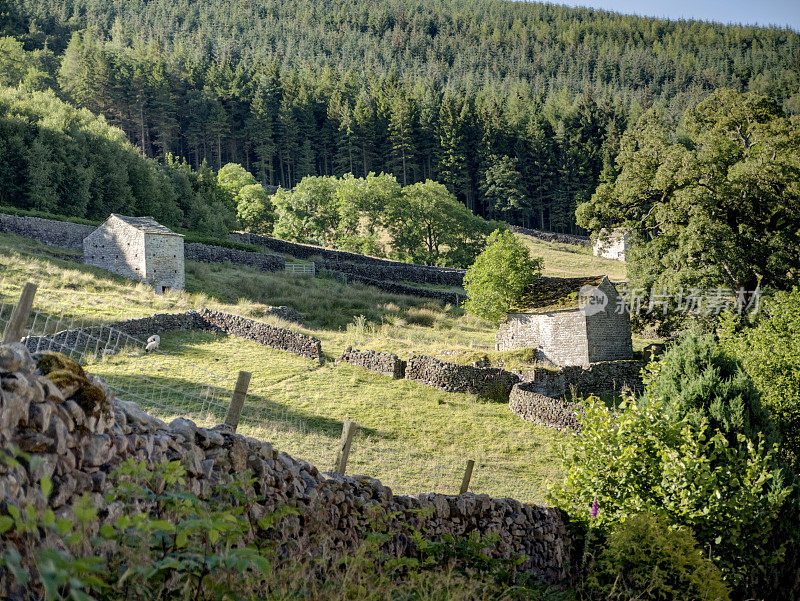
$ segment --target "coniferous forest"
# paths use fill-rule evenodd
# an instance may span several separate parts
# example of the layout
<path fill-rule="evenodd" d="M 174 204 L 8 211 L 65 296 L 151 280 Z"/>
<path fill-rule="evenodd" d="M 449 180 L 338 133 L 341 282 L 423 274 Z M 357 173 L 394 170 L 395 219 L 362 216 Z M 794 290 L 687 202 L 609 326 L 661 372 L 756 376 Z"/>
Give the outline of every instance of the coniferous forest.
<path fill-rule="evenodd" d="M 106 0 L 2 0 L 0 8 L 0 83 L 36 92 L 52 88 L 61 100 L 104 116 L 148 157 L 169 165 L 184 159 L 183 172 L 239 163 L 268 186 L 294 187 L 304 176 L 391 172 L 402 186 L 430 179 L 441 182 L 479 216 L 555 231 L 576 232 L 575 207 L 589 199 L 601 181 L 612 177 L 622 134 L 650 107 L 660 108 L 677 123 L 681 114 L 717 88 L 759 92 L 778 100 L 790 114 L 800 111 L 800 36 L 788 29 L 742 27 L 687 21 L 668 21 L 533 3 L 463 0 L 316 1 L 256 0 L 251 2 L 166 0 L 113 2 Z M 27 208 L 42 208 L 34 198 Z"/>

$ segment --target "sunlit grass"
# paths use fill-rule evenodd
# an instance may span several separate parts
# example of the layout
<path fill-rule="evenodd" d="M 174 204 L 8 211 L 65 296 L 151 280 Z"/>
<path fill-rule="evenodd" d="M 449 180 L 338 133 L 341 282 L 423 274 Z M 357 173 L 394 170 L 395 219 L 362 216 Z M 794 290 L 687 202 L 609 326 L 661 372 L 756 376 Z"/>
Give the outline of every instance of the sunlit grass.
<path fill-rule="evenodd" d="M 326 469 L 331 468 L 344 419 L 354 420 L 360 427 L 350 458 L 348 473 L 377 477 L 399 493 L 457 492 L 466 459 L 477 461 L 471 490 L 496 496 L 509 496 L 531 502 L 543 502 L 548 486 L 562 476 L 558 452 L 571 441 L 569 436 L 519 420 L 504 403 L 489 403 L 473 395 L 444 393 L 413 381 L 397 381 L 350 365 L 329 363 L 322 366 L 301 357 L 262 347 L 247 341 L 205 332 L 174 332 L 162 336 L 162 353 L 146 356 L 148 374 L 162 373 L 165 381 L 178 376 L 199 388 L 213 374 L 228 374 L 230 387 L 238 370 L 251 371 L 252 377 L 239 432 L 272 442 L 275 447 Z M 110 360 L 88 367 L 93 372 L 111 378 L 129 373 L 125 362 Z M 224 406 L 202 412 L 199 406 L 183 413 L 210 426 L 224 419 Z M 191 365 L 207 366 L 207 373 L 192 369 L 183 374 L 176 374 L 175 359 Z M 163 419 L 175 418 L 177 413 L 161 410 Z"/>
<path fill-rule="evenodd" d="M 615 282 L 627 281 L 626 263 L 616 260 L 593 256 L 591 247 L 554 243 L 548 242 L 522 234 L 516 234 L 531 251 L 532 256 L 542 257 L 544 261 L 543 275 L 555 277 L 586 277 L 596 275 L 608 275 L 611 280 Z"/>

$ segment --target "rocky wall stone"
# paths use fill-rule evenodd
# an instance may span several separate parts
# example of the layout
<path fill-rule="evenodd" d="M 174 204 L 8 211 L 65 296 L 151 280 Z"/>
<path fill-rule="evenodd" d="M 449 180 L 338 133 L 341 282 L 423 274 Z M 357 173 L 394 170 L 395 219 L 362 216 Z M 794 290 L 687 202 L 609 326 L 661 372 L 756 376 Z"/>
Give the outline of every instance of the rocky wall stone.
<path fill-rule="evenodd" d="M 444 362 L 433 357 L 419 355 L 415 355 L 408 360 L 406 371 L 406 379 L 417 381 L 448 392 L 459 392 L 486 395 L 496 398 L 503 398 L 507 399 L 512 388 L 520 379 L 517 374 L 497 368 L 477 367 Z"/>
<path fill-rule="evenodd" d="M 538 367 L 532 370 L 516 372 L 531 390 L 546 396 L 559 397 L 570 394 L 584 395 L 599 394 L 618 394 L 626 390 L 638 393 L 642 388 L 641 370 L 644 363 L 636 360 L 623 360 L 594 363 L 587 366 L 566 366 L 558 368 Z"/>
<path fill-rule="evenodd" d="M 247 251 L 219 246 L 196 243 L 185 243 L 185 259 L 205 263 L 223 263 L 228 262 L 232 264 L 254 267 L 261 270 L 271 272 L 285 270 L 285 261 L 283 257 L 278 255 Z"/>
<path fill-rule="evenodd" d="M 332 272 L 341 278 L 346 283 L 357 282 L 372 286 L 389 293 L 412 296 L 423 298 L 429 298 L 453 305 L 460 306 L 465 299 L 465 293 L 461 294 L 454 292 L 411 286 L 386 280 L 382 280 L 366 277 L 351 273 L 346 273 L 338 271 Z"/>
<path fill-rule="evenodd" d="M 553 232 L 549 232 L 512 225 L 509 230 L 516 233 L 520 233 L 526 235 L 549 242 L 585 246 L 591 246 L 591 241 L 589 236 L 583 236 L 557 233 Z"/>
<path fill-rule="evenodd" d="M 322 364 L 324 360 L 320 340 L 314 337 L 287 329 L 269 325 L 239 316 L 206 309 L 202 309 L 198 314 L 199 318 L 205 323 L 208 328 L 223 332 L 227 334 L 252 341 L 265 346 L 289 352 L 315 360 Z"/>
<path fill-rule="evenodd" d="M 36 217 L 20 216 L 0 213 L 0 233 L 13 234 L 34 240 L 47 245 L 83 251 L 83 239 L 95 230 L 96 226 L 40 218 Z"/>
<path fill-rule="evenodd" d="M 580 417 L 583 411 L 579 404 L 536 393 L 536 388 L 529 383 L 521 383 L 514 386 L 509 396 L 509 407 L 512 412 L 527 421 L 559 430 L 569 430 L 580 432 L 581 428 Z"/>
<path fill-rule="evenodd" d="M 398 358 L 398 356 L 393 354 L 378 352 L 371 350 L 361 350 L 351 347 L 347 347 L 340 358 L 339 361 L 355 365 L 397 379 L 405 378 L 406 362 Z"/>
<path fill-rule="evenodd" d="M 300 513 L 270 535 L 278 539 L 282 554 L 297 558 L 319 556 L 319 537 L 325 537 L 327 558 L 345 555 L 365 540 L 377 516 L 383 517 L 390 532 L 397 533 L 383 548 L 390 556 L 403 557 L 414 553 L 414 546 L 408 535 L 414 529 L 437 541 L 446 536 L 495 535 L 498 539 L 485 550 L 492 557 L 526 556 L 516 568 L 551 584 L 566 578 L 571 555 L 565 516 L 558 510 L 475 494 L 456 495 L 424 494 L 413 497 L 394 496 L 390 489 L 371 477 L 322 473 L 315 467 L 278 451 L 270 443 L 239 435 L 223 424 L 207 430 L 181 417 L 168 424 L 148 414 L 137 403 L 114 397 L 101 380 L 51 354 L 39 355 L 34 362 L 24 345 L 0 345 L 0 449 L 16 447 L 39 458 L 39 462 L 25 461 L 15 465 L 0 462 L 0 507 L 33 505 L 37 511 L 53 508 L 57 517 L 70 517 L 74 502 L 86 493 L 99 512 L 87 535 L 95 535 L 104 521 L 114 522 L 118 509 L 109 505 L 104 495 L 110 491 L 113 470 L 129 458 L 142 462 L 150 469 L 169 461 L 181 461 L 186 471 L 185 490 L 207 499 L 213 486 L 251 471 L 256 480 L 251 492 L 258 499 L 249 509 L 256 519 L 289 504 Z M 34 599 L 33 593 L 15 586 L 0 567 L 0 598 Z M 48 500 L 42 495 L 39 482 L 47 474 L 54 485 Z M 41 542 L 41 538 L 22 548 L 25 553 Z M 38 531 L 28 534 L 35 539 L 43 534 Z"/>
<path fill-rule="evenodd" d="M 261 246 L 277 253 L 288 254 L 301 259 L 312 260 L 316 263 L 318 269 L 323 269 L 345 273 L 349 276 L 358 276 L 375 280 L 404 281 L 451 286 L 462 286 L 465 270 L 459 269 L 412 264 L 311 245 L 291 242 L 261 235 L 246 233 L 234 233 L 230 235 L 234 241 Z"/>

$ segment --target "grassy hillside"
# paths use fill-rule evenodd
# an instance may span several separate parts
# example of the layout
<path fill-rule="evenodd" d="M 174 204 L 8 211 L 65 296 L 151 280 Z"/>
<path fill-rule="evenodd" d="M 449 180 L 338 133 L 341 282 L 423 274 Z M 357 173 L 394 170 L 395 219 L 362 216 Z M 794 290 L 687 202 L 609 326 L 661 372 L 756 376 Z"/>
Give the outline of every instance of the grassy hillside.
<path fill-rule="evenodd" d="M 593 255 L 590 247 L 547 242 L 524 234 L 516 234 L 530 250 L 532 255 L 542 257 L 544 261 L 543 275 L 558 277 L 583 277 L 595 275 L 608 275 L 611 280 L 615 282 L 627 281 L 626 263 Z"/>
<path fill-rule="evenodd" d="M 221 335 L 191 331 L 162 336 L 162 354 L 138 358 L 116 357 L 90 367 L 96 373 L 134 376 L 128 366 L 133 361 L 153 361 L 147 367 L 158 382 L 167 383 L 177 378 L 202 382 L 211 374 L 231 375 L 242 369 L 254 373 L 241 431 L 275 442 L 278 447 L 329 469 L 344 418 L 356 421 L 363 427 L 354 445 L 349 472 L 378 477 L 400 492 L 456 491 L 466 458 L 477 460 L 472 489 L 498 496 L 512 496 L 528 501 L 543 501 L 548 483 L 561 476 L 559 452 L 570 436 L 523 422 L 510 413 L 505 403 L 489 403 L 473 395 L 444 393 L 414 382 L 392 380 L 355 367 L 330 362 L 321 367 L 306 359 Z M 389 295 L 365 286 L 345 286 L 333 280 L 300 277 L 222 265 L 187 263 L 187 291 L 155 295 L 150 289 L 99 269 L 59 259 L 70 254 L 4 234 L 0 239 L 0 293 L 6 302 L 12 301 L 24 280 L 39 284 L 35 307 L 39 310 L 107 321 L 168 311 L 207 307 L 254 317 L 263 315 L 264 304 L 290 304 L 306 316 L 304 331 L 322 338 L 324 351 L 332 360 L 349 344 L 397 352 L 406 357 L 414 352 L 435 353 L 456 348 L 468 352 L 492 347 L 492 328 L 456 308 L 407 297 Z M 224 416 L 210 415 L 209 422 L 218 422 Z M 273 317 L 264 321 L 288 326 Z M 199 369 L 181 371 L 187 363 Z"/>

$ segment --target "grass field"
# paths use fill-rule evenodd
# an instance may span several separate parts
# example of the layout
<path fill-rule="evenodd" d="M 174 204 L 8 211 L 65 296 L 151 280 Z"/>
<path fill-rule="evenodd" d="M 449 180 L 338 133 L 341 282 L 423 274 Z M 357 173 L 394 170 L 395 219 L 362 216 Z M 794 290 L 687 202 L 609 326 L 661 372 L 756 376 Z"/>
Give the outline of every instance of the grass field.
<path fill-rule="evenodd" d="M 530 250 L 532 255 L 542 257 L 544 261 L 543 275 L 558 277 L 583 277 L 597 275 L 608 275 L 613 282 L 622 282 L 627 280 L 626 263 L 615 260 L 594 256 L 590 247 L 547 242 L 533 237 L 521 234 L 515 234 Z"/>
<path fill-rule="evenodd" d="M 141 366 L 155 386 L 200 386 L 214 374 L 221 374 L 231 388 L 237 371 L 248 370 L 254 375 L 239 431 L 273 442 L 277 448 L 329 469 L 344 419 L 351 419 L 360 425 L 347 471 L 379 478 L 398 492 L 456 492 L 466 458 L 477 461 L 471 489 L 497 496 L 511 496 L 530 502 L 542 502 L 549 484 L 562 476 L 559 454 L 570 442 L 570 436 L 521 421 L 508 411 L 507 404 L 487 402 L 473 395 L 445 393 L 414 382 L 393 380 L 352 366 L 328 362 L 322 367 L 306 359 L 229 337 L 203 332 L 178 332 L 162 335 L 161 354 L 141 357 L 112 357 L 90 366 L 90 370 L 120 382 L 139 378 L 132 366 Z M 24 281 L 37 282 L 36 310 L 104 321 L 208 307 L 302 330 L 320 338 L 328 359 L 335 359 L 347 345 L 393 352 L 399 355 L 453 353 L 452 358 L 462 363 L 484 354 L 513 363 L 524 361 L 524 356 L 493 354 L 494 329 L 455 306 L 386 293 L 364 285 L 344 285 L 335 280 L 264 272 L 237 266 L 186 262 L 187 291 L 157 295 L 148 287 L 66 259 L 79 258 L 79 254 L 47 247 L 14 236 L 0 235 L 0 292 L 6 302 L 13 302 Z M 585 275 L 593 264 L 607 266 L 589 253 L 564 251 L 553 245 L 528 239 L 530 247 L 545 258 L 545 274 L 570 269 L 569 275 Z M 290 305 L 303 314 L 303 328 L 263 315 L 265 305 Z M 225 406 L 187 407 L 179 411 L 209 425 L 223 420 Z M 609 260 L 607 273 L 617 279 L 624 271 L 624 264 Z M 161 415 L 170 419 L 178 412 L 166 410 Z"/>

